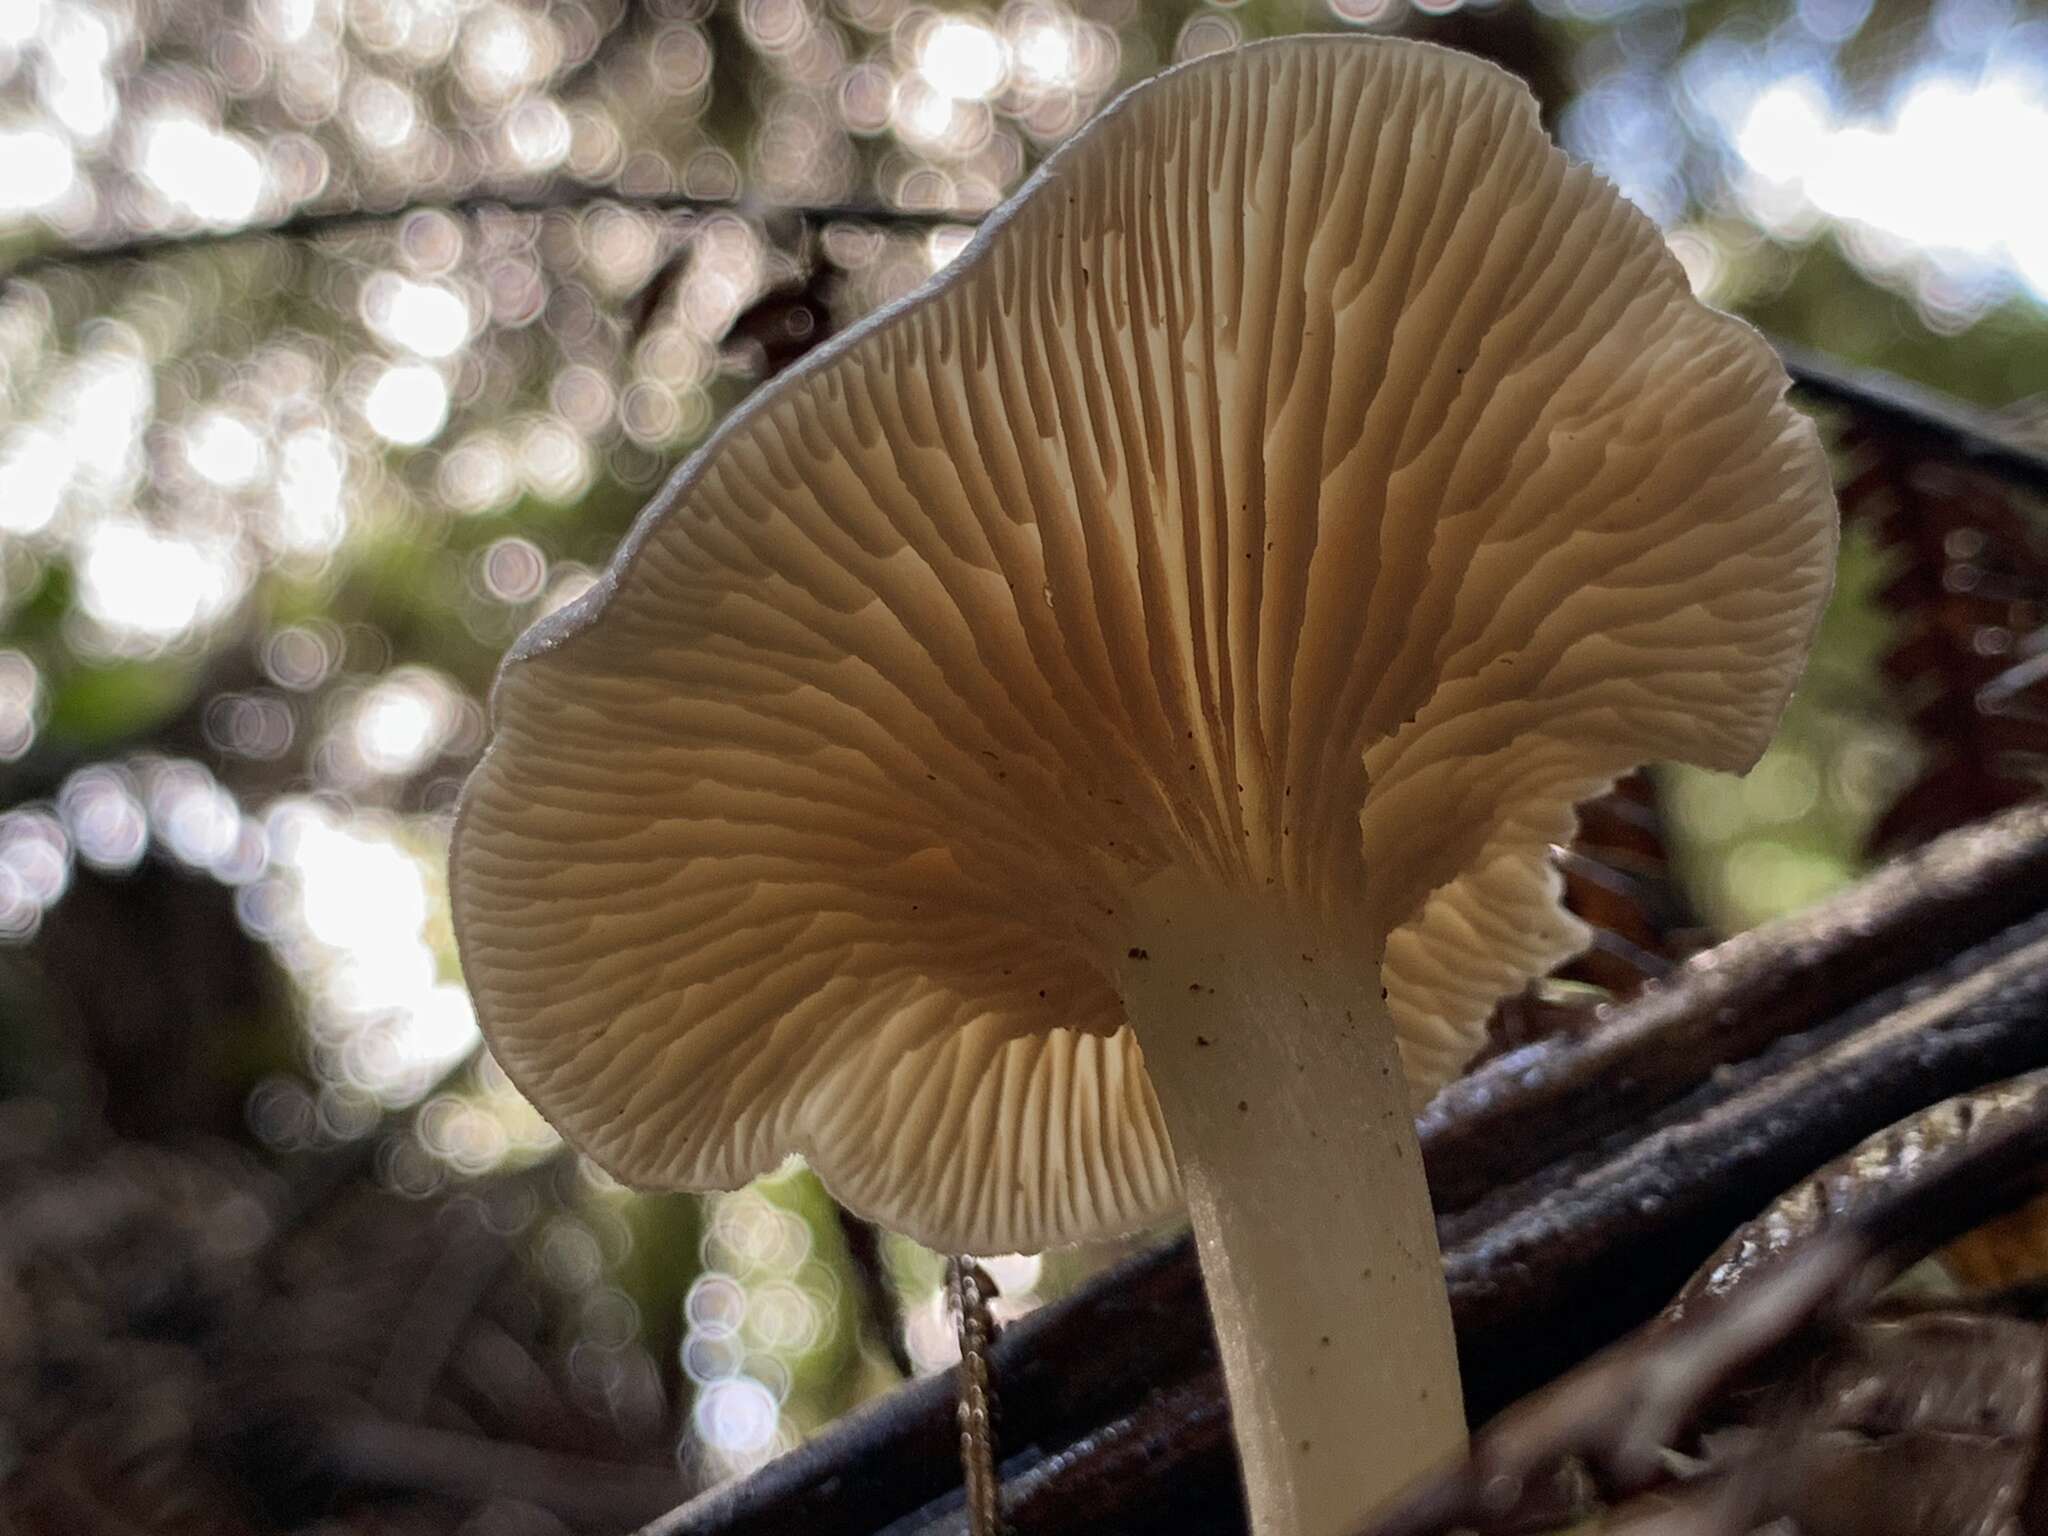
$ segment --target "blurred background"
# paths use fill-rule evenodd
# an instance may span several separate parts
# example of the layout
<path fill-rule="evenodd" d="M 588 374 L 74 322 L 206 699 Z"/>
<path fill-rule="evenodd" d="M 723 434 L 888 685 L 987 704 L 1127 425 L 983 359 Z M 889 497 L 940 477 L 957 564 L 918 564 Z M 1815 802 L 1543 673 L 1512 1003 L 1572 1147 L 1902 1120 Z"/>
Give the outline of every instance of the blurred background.
<path fill-rule="evenodd" d="M 0 0 L 0 1530 L 614 1530 L 759 1463 L 895 1381 L 955 1357 L 938 1258 L 847 1218 L 800 1168 L 723 1198 L 636 1197 L 568 1156 L 481 1054 L 448 929 L 442 870 L 453 798 L 486 733 L 483 700 L 497 655 L 523 626 L 584 589 L 657 481 L 764 377 L 951 259 L 973 223 L 1112 93 L 1169 62 L 1283 31 L 1357 29 L 1427 36 L 1491 56 L 1531 82 L 1564 145 L 1599 167 L 1662 226 L 1702 296 L 1834 358 L 1883 367 L 1993 410 L 2048 445 L 2048 11 L 2007 0 L 1240 0 L 1027 0 L 943 8 L 901 0 Z M 1509 1009 L 1504 1040 L 1640 981 L 1691 947 L 1835 889 L 1900 840 L 2039 790 L 2043 731 L 1984 713 L 2048 673 L 2048 550 L 2033 508 L 1891 476 L 1877 511 L 1853 520 L 1837 607 L 1781 742 L 1749 780 L 1657 774 L 1592 819 L 1573 890 L 1603 925 L 1602 953 Z M 1063 1291 L 1111 1255 L 1087 1251 L 993 1262 L 1002 1319 Z"/>

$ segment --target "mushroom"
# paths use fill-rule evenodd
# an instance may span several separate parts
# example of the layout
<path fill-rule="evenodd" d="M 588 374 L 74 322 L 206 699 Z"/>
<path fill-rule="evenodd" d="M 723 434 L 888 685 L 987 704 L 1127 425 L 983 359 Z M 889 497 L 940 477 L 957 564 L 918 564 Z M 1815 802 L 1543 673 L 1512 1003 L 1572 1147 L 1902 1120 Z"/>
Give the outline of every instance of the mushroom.
<path fill-rule="evenodd" d="M 1412 1108 L 1471 1054 L 1492 1001 L 1584 943 L 1548 860 L 1580 802 L 1648 758 L 1746 768 L 1774 728 L 1829 590 L 1836 525 L 1822 450 L 1761 338 L 1696 301 L 1652 224 L 1547 140 L 1525 88 L 1478 59 L 1399 40 L 1304 36 L 1198 60 L 1130 91 L 1059 151 L 932 282 L 792 368 L 736 412 L 654 501 L 597 587 L 521 639 L 496 684 L 494 743 L 468 786 L 453 850 L 454 920 L 483 1027 L 510 1077 L 585 1155 L 638 1187 L 732 1188 L 799 1152 L 846 1205 L 940 1250 L 984 1255 L 1133 1231 L 1187 1209 L 1199 1243 L 1257 1532 L 1331 1536 L 1463 1443 L 1456 1356 Z"/>

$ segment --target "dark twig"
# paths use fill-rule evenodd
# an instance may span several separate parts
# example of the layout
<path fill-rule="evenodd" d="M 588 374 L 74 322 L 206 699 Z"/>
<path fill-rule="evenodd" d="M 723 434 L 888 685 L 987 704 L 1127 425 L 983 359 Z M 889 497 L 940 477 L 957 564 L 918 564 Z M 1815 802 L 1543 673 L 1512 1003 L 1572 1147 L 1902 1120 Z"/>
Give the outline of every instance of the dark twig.
<path fill-rule="evenodd" d="M 1136 1408 L 1004 1481 L 1004 1507 L 1012 1528 L 1043 1536 L 1087 1536 L 1109 1529 L 1131 1536 L 1192 1536 L 1237 1528 L 1242 1503 L 1221 1376 L 1212 1371 L 1162 1389 Z M 957 1509 L 916 1528 L 915 1536 L 971 1536 L 966 1511 Z M 1183 1469 L 1170 1480 L 1157 1476 L 1161 1462 Z"/>
<path fill-rule="evenodd" d="M 1756 1283 L 1793 1252 L 1846 1225 L 1892 1222 L 1898 1241 L 1909 1235 L 1921 1240 L 1912 1257 L 1946 1240 L 1885 1214 L 1903 1192 L 1918 1188 L 1924 1180 L 1952 1178 L 1955 1166 L 1976 1167 L 1987 1146 L 2033 1116 L 2048 1115 L 2048 1074 L 2035 1074 L 1940 1102 L 1878 1133 L 1792 1187 L 1751 1220 L 1744 1222 L 1698 1270 L 1663 1312 L 1672 1323 Z M 2015 1189 L 2024 1189 L 2025 1168 L 2020 1186 L 1972 1186 L 1962 1208 L 1943 1208 L 1940 1223 L 1958 1233 L 2015 1202 Z"/>
<path fill-rule="evenodd" d="M 28 255 L 0 276 L 0 287 L 54 269 L 89 270 L 257 239 L 316 240 L 382 226 L 418 211 L 439 210 L 465 218 L 492 215 L 530 216 L 602 206 L 679 216 L 732 212 L 763 216 L 778 215 L 814 225 L 841 220 L 917 230 L 976 223 L 980 214 L 945 210 L 910 209 L 860 202 L 806 205 L 763 204 L 745 196 L 713 197 L 631 191 L 607 184 L 560 178 L 540 183 L 477 187 L 446 198 L 304 210 L 274 221 L 222 229 L 200 229 L 138 235 L 93 246 L 53 248 Z"/>
<path fill-rule="evenodd" d="M 1824 1025 L 1785 1042 L 1783 1049 L 1702 1088 L 1662 1123 L 1634 1129 L 1599 1157 L 1545 1173 L 1441 1224 L 1447 1242 L 1446 1271 L 1467 1330 L 1522 1329 L 1533 1316 L 1548 1315 L 1562 1324 L 1589 1299 L 1673 1289 L 1685 1276 L 1656 1261 L 1665 1253 L 1701 1252 L 1749 1211 L 1863 1137 L 1937 1099 L 2048 1064 L 2048 1041 L 2036 1036 L 2048 1023 L 2048 917 L 2041 916 L 1985 946 L 1930 992 L 1923 983 L 1875 1001 L 1832 1027 Z M 1629 1270 L 1626 1282 L 1608 1272 Z"/>
<path fill-rule="evenodd" d="M 417 1303 L 406 1311 L 393 1331 L 369 1396 L 376 1407 L 397 1422 L 417 1422 L 426 1414 L 435 1386 L 487 1291 L 515 1256 L 514 1242 L 483 1224 L 472 1206 L 456 1205 L 444 1218 L 454 1225 L 416 1293 Z"/>
<path fill-rule="evenodd" d="M 914 1375 L 914 1367 L 908 1351 L 902 1307 L 895 1287 L 889 1277 L 881 1247 L 881 1235 L 875 1224 L 835 1203 L 834 1208 L 866 1320 L 871 1323 L 887 1356 L 901 1377 L 907 1380 Z"/>
<path fill-rule="evenodd" d="M 1595 1465 L 1606 1488 L 1627 1493 L 1648 1485 L 1664 1469 L 1666 1450 L 1709 1400 L 1818 1318 L 1866 1294 L 1875 1254 L 1865 1238 L 1846 1230 L 1804 1251 L 1688 1328 L 1637 1337 L 1608 1351 L 1506 1412 L 1476 1440 L 1467 1463 L 1404 1499 L 1395 1510 L 1370 1527 L 1370 1536 L 1423 1536 L 1462 1527 L 1490 1527 L 1512 1519 L 1532 1484 L 1547 1494 L 1546 1474 L 1570 1456 Z"/>
<path fill-rule="evenodd" d="M 2006 479 L 2039 492 L 2048 492 L 2048 456 L 1991 414 L 1883 372 L 1849 365 L 1794 343 L 1772 339 L 1798 390 L 1811 398 L 1846 409 L 1860 422 L 1880 430 L 1907 430 L 1940 443 L 1956 459 L 1982 467 Z"/>
<path fill-rule="evenodd" d="M 561 73 L 552 83 L 553 93 L 564 98 L 573 96 L 605 74 L 616 61 L 640 51 L 659 16 L 642 0 L 625 0 L 611 23 L 597 40 L 588 57 Z"/>
<path fill-rule="evenodd" d="M 540 1506 L 563 1519 L 589 1525 L 630 1526 L 672 1502 L 683 1482 L 680 1473 L 641 1465 L 595 1461 L 416 1424 L 367 1420 L 335 1420 L 320 1428 L 309 1451 L 314 1468 L 344 1485 L 377 1487 L 475 1501 L 514 1499 Z"/>
<path fill-rule="evenodd" d="M 1828 1217 L 1802 1220 L 1782 1242 L 1769 1214 L 1742 1231 L 1677 1314 L 1599 1356 L 1505 1413 L 1475 1442 L 1469 1462 L 1424 1488 L 1371 1528 L 1371 1536 L 1420 1536 L 1466 1526 L 1486 1526 L 1509 1514 L 1538 1475 L 1570 1456 L 1592 1466 L 1613 1491 L 1639 1490 L 1661 1473 L 1666 1455 L 1709 1404 L 1816 1320 L 1845 1315 L 1925 1252 L 2048 1184 L 2048 1071 L 2037 1074 L 1932 1106 L 1872 1138 L 1815 1176 Z M 1766 1260 L 1741 1264 L 1738 1255 L 1761 1246 L 1774 1250 Z"/>
<path fill-rule="evenodd" d="M 2048 905 L 2048 807 L 2035 805 L 1947 836 L 1893 862 L 1849 890 L 1797 917 L 1745 933 L 1693 958 L 1665 983 L 1610 1011 L 1589 1034 L 1546 1039 L 1501 1056 L 1444 1089 L 1418 1120 L 1438 1211 L 1454 1211 L 1642 1117 L 1692 1088 L 1717 1066 L 1753 1055 L 1774 1039 L 1840 1013 L 1864 998 L 1921 972 Z"/>

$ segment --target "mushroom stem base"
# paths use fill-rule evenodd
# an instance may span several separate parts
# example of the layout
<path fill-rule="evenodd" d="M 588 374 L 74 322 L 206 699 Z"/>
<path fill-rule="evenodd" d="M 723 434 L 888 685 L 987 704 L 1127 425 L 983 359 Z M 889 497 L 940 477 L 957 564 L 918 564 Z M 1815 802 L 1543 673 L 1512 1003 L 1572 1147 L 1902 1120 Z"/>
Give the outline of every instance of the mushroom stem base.
<path fill-rule="evenodd" d="M 1452 1323 L 1405 1077 L 1379 984 L 1375 944 L 1326 939 L 1311 925 L 1279 922 L 1202 892 L 1154 885 L 1120 983 L 1175 1148 L 1223 1361 L 1254 1536 L 1345 1536 L 1412 1480 L 1462 1451 L 1466 1434 Z"/>

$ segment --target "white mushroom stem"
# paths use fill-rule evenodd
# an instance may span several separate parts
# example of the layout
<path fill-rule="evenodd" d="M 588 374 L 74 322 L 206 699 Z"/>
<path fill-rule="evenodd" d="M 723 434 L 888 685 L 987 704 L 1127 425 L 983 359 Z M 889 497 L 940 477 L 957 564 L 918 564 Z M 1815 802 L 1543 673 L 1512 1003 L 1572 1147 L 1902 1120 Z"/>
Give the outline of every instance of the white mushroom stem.
<path fill-rule="evenodd" d="M 1255 1536 L 1345 1536 L 1404 1485 L 1463 1449 L 1466 1432 L 1450 1311 L 1404 1072 L 1379 985 L 1376 949 L 1364 935 L 1341 936 L 1167 876 L 1141 890 L 1134 944 L 1120 971 L 1123 1000 L 1169 1130 L 1195 1232 L 1224 1368 Z"/>

